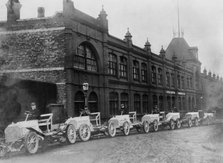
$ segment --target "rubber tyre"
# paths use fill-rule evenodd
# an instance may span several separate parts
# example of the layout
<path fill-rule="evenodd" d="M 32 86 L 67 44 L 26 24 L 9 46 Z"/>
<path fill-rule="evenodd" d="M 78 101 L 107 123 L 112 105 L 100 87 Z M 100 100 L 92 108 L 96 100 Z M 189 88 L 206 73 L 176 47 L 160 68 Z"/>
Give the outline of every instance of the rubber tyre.
<path fill-rule="evenodd" d="M 128 122 L 124 122 L 123 125 L 123 132 L 125 136 L 129 135 L 130 130 L 130 126 Z"/>
<path fill-rule="evenodd" d="M 76 130 L 74 126 L 75 125 L 69 124 L 66 129 L 66 133 L 65 134 L 66 138 L 66 142 L 69 144 L 74 144 L 76 141 L 77 135 L 76 134 Z"/>
<path fill-rule="evenodd" d="M 158 123 L 158 121 L 156 119 L 153 123 L 153 129 L 156 133 L 157 132 L 159 128 Z"/>
<path fill-rule="evenodd" d="M 174 130 L 175 129 L 175 125 L 174 120 L 171 119 L 169 123 L 169 126 L 171 130 Z"/>
<path fill-rule="evenodd" d="M 194 122 L 194 126 L 197 126 L 195 127 L 199 126 L 198 118 L 195 118 Z"/>
<path fill-rule="evenodd" d="M 143 131 L 146 133 L 148 133 L 150 128 L 149 122 L 148 121 L 144 121 L 143 124 Z"/>
<path fill-rule="evenodd" d="M 108 133 L 110 137 L 115 137 L 116 133 L 116 128 L 114 123 L 112 122 L 110 122 L 108 126 Z"/>
<path fill-rule="evenodd" d="M 179 129 L 181 128 L 181 123 L 179 119 L 177 119 L 176 124 L 176 128 Z"/>
<path fill-rule="evenodd" d="M 34 154 L 37 153 L 39 146 L 39 140 L 38 136 L 36 132 L 32 132 L 32 131 L 28 133 L 25 139 L 25 147 L 26 151 L 30 154 Z"/>
<path fill-rule="evenodd" d="M 188 127 L 191 128 L 192 126 L 192 120 L 190 119 L 188 119 Z"/>
<path fill-rule="evenodd" d="M 90 127 L 86 124 L 81 124 L 79 130 L 79 136 L 82 141 L 88 141 L 90 139 L 91 135 Z"/>
<path fill-rule="evenodd" d="M 2 158 L 6 156 L 7 151 L 6 147 L 0 146 L 0 158 Z"/>

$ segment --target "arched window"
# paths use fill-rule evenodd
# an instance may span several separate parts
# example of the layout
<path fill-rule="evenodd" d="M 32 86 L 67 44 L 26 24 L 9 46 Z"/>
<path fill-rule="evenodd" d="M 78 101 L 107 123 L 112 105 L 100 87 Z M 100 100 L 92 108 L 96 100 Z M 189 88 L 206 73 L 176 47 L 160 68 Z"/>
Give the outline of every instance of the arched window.
<path fill-rule="evenodd" d="M 108 73 L 111 75 L 116 76 L 117 74 L 117 56 L 115 54 L 111 53 L 109 53 L 109 59 L 108 63 L 109 61 Z"/>
<path fill-rule="evenodd" d="M 147 82 L 147 65 L 144 63 L 142 63 L 141 66 L 141 72 L 142 82 Z"/>
<path fill-rule="evenodd" d="M 170 73 L 168 72 L 166 72 L 166 83 L 167 87 L 170 87 Z"/>
<path fill-rule="evenodd" d="M 162 69 L 160 68 L 158 68 L 158 84 L 161 85 L 162 85 L 162 79 L 163 81 L 162 76 Z"/>
<path fill-rule="evenodd" d="M 96 93 L 95 92 L 91 92 L 88 99 L 88 107 L 91 113 L 92 112 L 98 112 L 98 98 Z"/>
<path fill-rule="evenodd" d="M 124 111 L 127 112 L 129 111 L 128 102 L 128 94 L 126 93 L 121 93 L 121 104 L 124 104 L 126 110 Z"/>
<path fill-rule="evenodd" d="M 135 60 L 133 62 L 133 80 L 139 81 L 139 62 Z"/>
<path fill-rule="evenodd" d="M 125 57 L 121 56 L 120 59 L 120 78 L 125 78 L 126 80 L 127 76 L 127 59 Z"/>
<path fill-rule="evenodd" d="M 85 100 L 84 93 L 80 91 L 78 91 L 75 95 L 75 100 L 74 101 L 75 105 L 74 109 L 76 109 L 74 111 L 75 115 L 80 115 L 80 112 L 83 108 L 84 110 Z"/>
<path fill-rule="evenodd" d="M 97 62 L 95 56 L 95 55 L 92 49 L 88 44 L 84 43 L 82 44 L 80 44 L 74 57 L 74 67 L 80 69 L 96 72 L 97 72 Z"/>
<path fill-rule="evenodd" d="M 109 103 L 110 115 L 117 115 L 119 110 L 118 103 L 118 98 L 119 100 L 118 93 L 114 92 L 110 92 L 112 93 L 109 93 Z"/>
<path fill-rule="evenodd" d="M 159 96 L 159 109 L 160 111 L 164 111 L 163 104 L 163 96 Z"/>
<path fill-rule="evenodd" d="M 156 84 L 156 79 L 157 81 L 156 76 L 156 67 L 154 66 L 150 67 L 152 68 L 152 84 Z"/>
<path fill-rule="evenodd" d="M 151 110 L 149 109 L 148 102 L 148 95 L 143 95 L 142 103 L 143 101 L 142 105 L 143 109 L 143 113 L 151 113 Z"/>
<path fill-rule="evenodd" d="M 141 113 L 141 102 L 140 95 L 138 94 L 134 94 L 134 109 L 137 113 Z"/>

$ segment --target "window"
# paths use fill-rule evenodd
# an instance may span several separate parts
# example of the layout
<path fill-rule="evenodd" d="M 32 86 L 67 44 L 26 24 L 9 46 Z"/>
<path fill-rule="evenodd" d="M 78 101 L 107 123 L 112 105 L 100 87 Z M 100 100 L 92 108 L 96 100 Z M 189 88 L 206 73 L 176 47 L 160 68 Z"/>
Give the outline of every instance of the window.
<path fill-rule="evenodd" d="M 166 83 L 167 87 L 170 87 L 170 73 L 168 72 L 166 72 Z"/>
<path fill-rule="evenodd" d="M 112 93 L 109 93 L 109 103 L 110 115 L 114 115 L 118 114 L 118 109 L 119 111 L 118 104 L 118 93 L 114 92 L 110 92 Z"/>
<path fill-rule="evenodd" d="M 97 72 L 97 64 L 96 60 L 95 55 L 90 47 L 86 44 L 82 44 L 77 48 L 77 52 L 74 57 L 74 67 L 80 69 L 96 72 Z"/>
<path fill-rule="evenodd" d="M 152 96 L 153 104 L 153 109 L 156 105 L 158 108 L 158 99 L 156 95 L 154 95 Z"/>
<path fill-rule="evenodd" d="M 139 81 L 139 62 L 135 60 L 133 62 L 133 79 L 137 81 Z"/>
<path fill-rule="evenodd" d="M 160 68 L 158 68 L 158 84 L 161 85 L 162 85 L 162 69 Z"/>
<path fill-rule="evenodd" d="M 141 113 L 141 107 L 140 103 L 141 103 L 140 99 L 140 95 L 138 94 L 134 94 L 134 109 L 137 113 Z"/>
<path fill-rule="evenodd" d="M 126 93 L 121 93 L 121 104 L 124 104 L 124 106 L 126 110 L 123 112 L 128 112 L 129 111 L 128 106 L 128 94 Z"/>
<path fill-rule="evenodd" d="M 97 94 L 95 92 L 91 92 L 89 96 L 88 103 L 88 107 L 91 113 L 92 112 L 98 112 L 98 101 Z"/>
<path fill-rule="evenodd" d="M 124 57 L 120 57 L 120 78 L 127 78 L 127 59 Z"/>
<path fill-rule="evenodd" d="M 85 102 L 85 100 L 84 93 L 80 91 L 79 91 L 75 94 L 75 98 L 74 103 L 75 104 L 74 111 L 75 115 L 78 116 L 80 115 L 80 111 L 84 108 Z"/>
<path fill-rule="evenodd" d="M 149 112 L 148 99 L 148 95 L 143 95 L 143 101 L 142 105 L 143 109 L 143 113 L 152 113 L 150 112 Z"/>
<path fill-rule="evenodd" d="M 117 56 L 114 54 L 110 53 L 109 56 L 109 63 L 108 72 L 111 76 L 112 75 L 116 76 L 117 74 Z"/>
<path fill-rule="evenodd" d="M 156 84 L 156 67 L 154 66 L 152 66 L 152 84 Z"/>
<path fill-rule="evenodd" d="M 167 96 L 167 103 L 168 111 L 171 111 L 171 97 L 169 96 Z"/>
<path fill-rule="evenodd" d="M 186 88 L 185 87 L 184 77 L 182 75 L 181 79 L 182 89 Z"/>
<path fill-rule="evenodd" d="M 158 107 L 160 111 L 164 111 L 163 104 L 163 96 L 159 96 L 159 107 Z"/>
<path fill-rule="evenodd" d="M 177 87 L 180 89 L 181 88 L 180 75 L 177 75 Z"/>
<path fill-rule="evenodd" d="M 175 80 L 174 73 L 171 73 L 171 87 L 174 87 L 175 84 Z"/>
<path fill-rule="evenodd" d="M 187 77 L 187 88 L 190 88 L 190 79 L 191 78 Z"/>
<path fill-rule="evenodd" d="M 141 66 L 141 72 L 142 82 L 147 82 L 147 65 L 144 63 L 142 63 Z"/>
<path fill-rule="evenodd" d="M 190 88 L 193 88 L 192 77 L 190 77 Z"/>

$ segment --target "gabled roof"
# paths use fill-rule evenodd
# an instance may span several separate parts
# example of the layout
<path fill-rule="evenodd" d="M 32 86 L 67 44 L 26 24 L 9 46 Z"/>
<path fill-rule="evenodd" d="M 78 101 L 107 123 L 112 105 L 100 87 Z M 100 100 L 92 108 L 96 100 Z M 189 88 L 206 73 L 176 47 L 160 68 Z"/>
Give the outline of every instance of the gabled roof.
<path fill-rule="evenodd" d="M 172 60 L 173 56 L 177 57 L 177 60 L 181 61 L 196 60 L 197 60 L 197 51 L 198 51 L 197 47 L 190 47 L 184 38 L 180 37 L 176 38 L 173 38 L 170 43 L 166 50 L 166 58 Z"/>

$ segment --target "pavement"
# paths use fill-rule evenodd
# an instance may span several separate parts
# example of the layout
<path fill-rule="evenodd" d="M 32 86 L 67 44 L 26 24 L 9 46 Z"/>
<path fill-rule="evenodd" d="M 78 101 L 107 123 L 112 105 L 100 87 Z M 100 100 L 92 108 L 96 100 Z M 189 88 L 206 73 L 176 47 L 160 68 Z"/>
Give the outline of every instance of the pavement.
<path fill-rule="evenodd" d="M 121 133 L 117 136 L 113 138 L 105 137 L 95 137 L 87 142 L 81 142 L 79 141 L 72 145 L 51 145 L 46 150 L 33 155 L 28 155 L 24 153 L 10 154 L 9 158 L 0 160 L 0 162 L 7 163 L 24 163 L 28 162 L 37 163 L 72 163 L 76 162 L 87 163 L 135 163 L 133 162 L 142 163 L 214 163 L 223 163 L 223 124 L 217 124 L 215 125 L 194 127 L 190 128 L 184 127 L 182 129 L 172 130 L 166 129 L 156 132 L 151 132 L 147 134 L 143 133 L 138 133 L 134 130 L 131 131 L 129 136 L 125 136 Z"/>

